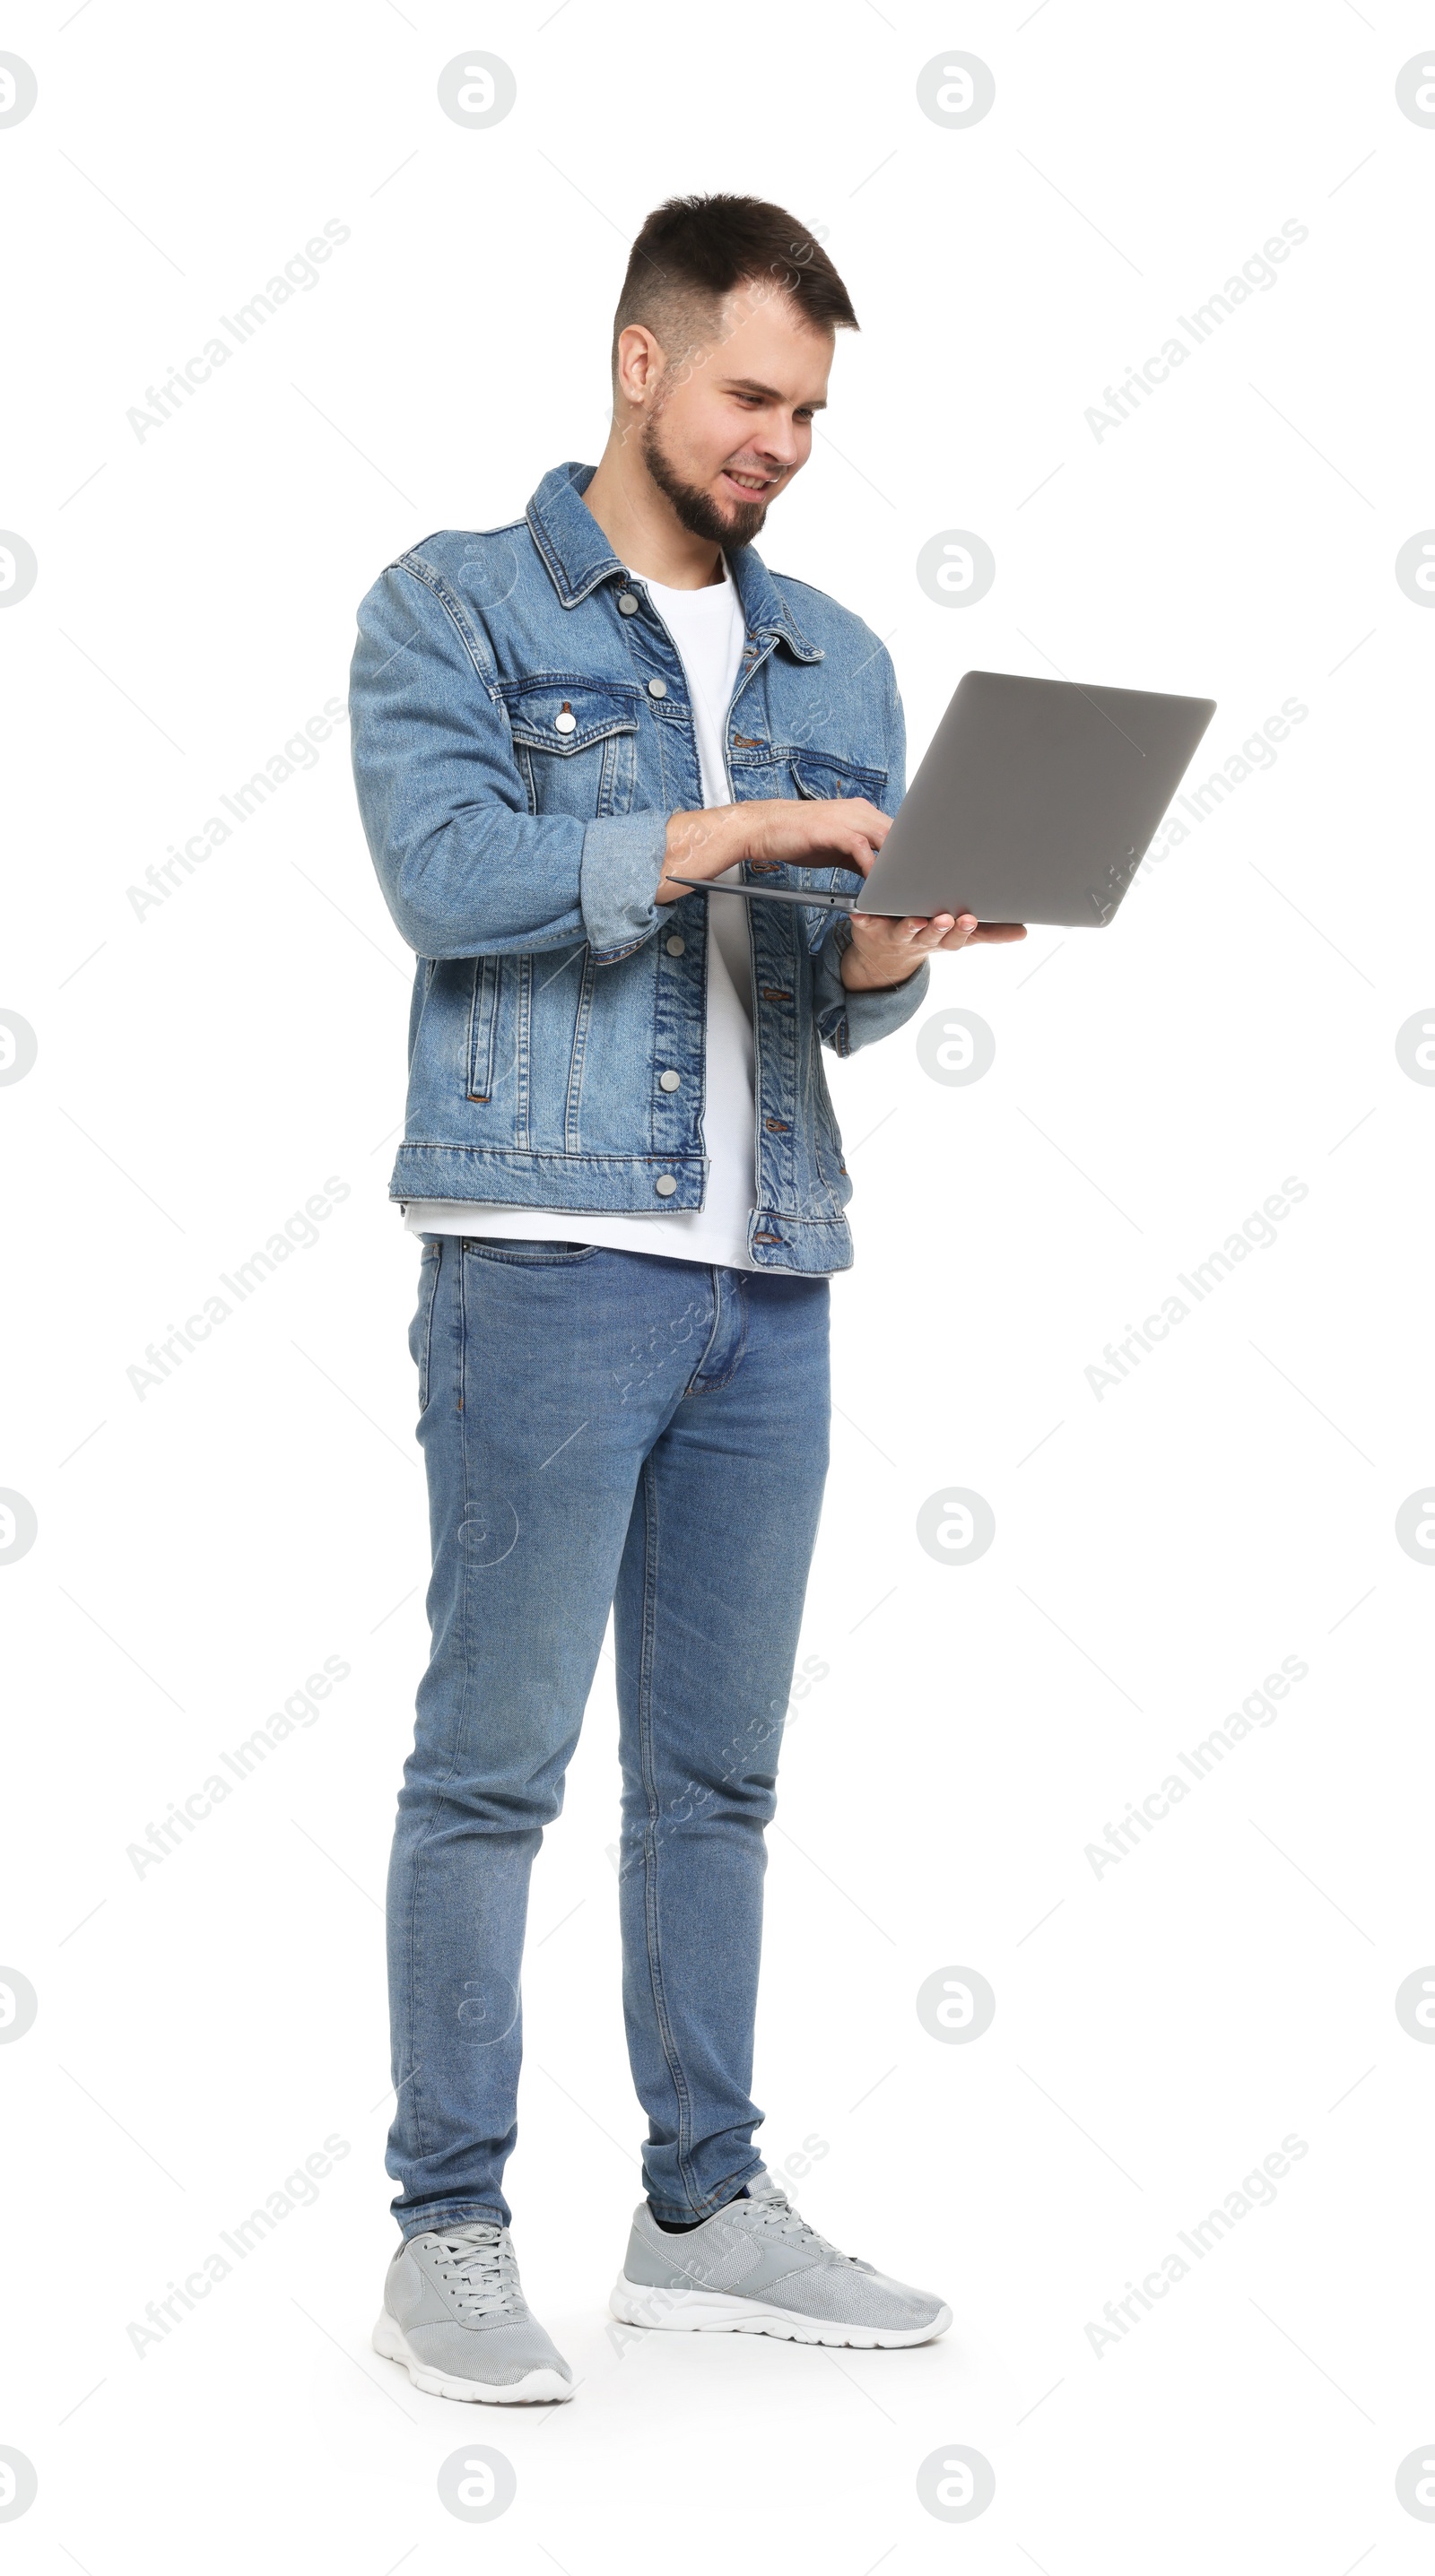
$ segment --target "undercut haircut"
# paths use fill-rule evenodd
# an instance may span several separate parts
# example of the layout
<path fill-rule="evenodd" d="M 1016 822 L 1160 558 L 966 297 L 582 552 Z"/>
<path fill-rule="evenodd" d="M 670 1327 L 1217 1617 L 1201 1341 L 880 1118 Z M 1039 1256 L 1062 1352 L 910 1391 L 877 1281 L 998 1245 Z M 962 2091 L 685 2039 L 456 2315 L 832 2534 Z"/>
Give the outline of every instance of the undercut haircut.
<path fill-rule="evenodd" d="M 832 261 L 803 225 L 785 209 L 756 198 L 728 193 L 671 198 L 648 215 L 633 245 L 614 320 L 611 362 L 616 372 L 618 340 L 624 328 L 639 323 L 653 333 L 671 365 L 710 345 L 723 300 L 741 284 L 787 297 L 798 319 L 817 332 L 860 328 L 849 295 Z"/>

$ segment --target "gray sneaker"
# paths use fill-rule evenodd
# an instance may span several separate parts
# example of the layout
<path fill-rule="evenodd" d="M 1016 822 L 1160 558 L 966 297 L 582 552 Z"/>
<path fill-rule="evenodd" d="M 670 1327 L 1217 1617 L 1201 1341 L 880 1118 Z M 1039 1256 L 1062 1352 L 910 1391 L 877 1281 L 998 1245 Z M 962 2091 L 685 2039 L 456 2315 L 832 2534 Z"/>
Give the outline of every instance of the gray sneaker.
<path fill-rule="evenodd" d="M 910 2288 L 878 2272 L 869 2262 L 843 2255 L 801 2218 L 775 2183 L 761 2171 L 747 2182 L 748 2197 L 730 2201 L 705 2222 L 685 2234 L 664 2233 L 645 2200 L 636 2209 L 625 2265 L 609 2301 L 612 2314 L 626 2324 L 659 2329 L 764 2333 L 802 2342 L 869 2349 L 914 2346 L 944 2333 L 952 2321 L 951 2309 L 936 2296 Z"/>
<path fill-rule="evenodd" d="M 424 2392 L 457 2400 L 510 2404 L 569 2399 L 573 2393 L 572 2373 L 545 2331 L 531 2316 L 522 2291 L 509 2231 L 490 2223 L 471 2222 L 417 2235 L 400 2245 L 387 2270 L 383 2308 L 370 2338 L 374 2351 L 405 2366 L 414 2385 Z"/>

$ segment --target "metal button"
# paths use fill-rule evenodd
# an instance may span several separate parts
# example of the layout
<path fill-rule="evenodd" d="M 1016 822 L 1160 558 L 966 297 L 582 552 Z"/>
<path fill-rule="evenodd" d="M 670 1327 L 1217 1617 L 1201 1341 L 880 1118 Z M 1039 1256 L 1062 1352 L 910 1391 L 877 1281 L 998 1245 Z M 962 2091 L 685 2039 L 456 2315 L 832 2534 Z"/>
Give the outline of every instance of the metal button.
<path fill-rule="evenodd" d="M 661 699 L 667 696 L 667 684 L 660 678 L 655 677 L 650 680 L 647 685 L 649 695 L 656 699 Z"/>
<path fill-rule="evenodd" d="M 666 952 L 671 956 L 679 956 L 685 953 L 685 940 L 680 935 L 674 935 L 667 938 L 665 944 Z"/>
<path fill-rule="evenodd" d="M 666 1092 L 671 1093 L 680 1087 L 681 1077 L 675 1069 L 666 1069 L 659 1076 L 659 1087 Z"/>
<path fill-rule="evenodd" d="M 567 734 L 576 729 L 577 720 L 570 708 L 566 703 L 554 720 L 554 729 L 561 734 Z"/>
<path fill-rule="evenodd" d="M 677 1188 L 677 1181 L 671 1175 L 662 1175 L 655 1181 L 655 1190 L 658 1195 L 668 1197 L 674 1194 Z"/>
<path fill-rule="evenodd" d="M 617 605 L 620 615 L 630 616 L 637 612 L 639 605 L 636 595 L 628 590 L 618 596 Z"/>

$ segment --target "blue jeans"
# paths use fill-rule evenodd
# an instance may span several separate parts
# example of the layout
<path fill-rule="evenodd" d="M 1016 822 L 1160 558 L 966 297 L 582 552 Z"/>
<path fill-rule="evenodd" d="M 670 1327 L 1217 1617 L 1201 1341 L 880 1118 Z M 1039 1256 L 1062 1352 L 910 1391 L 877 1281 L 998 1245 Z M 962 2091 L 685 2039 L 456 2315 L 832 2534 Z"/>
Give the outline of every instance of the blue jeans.
<path fill-rule="evenodd" d="M 416 1361 L 432 1535 L 431 1648 L 400 1798 L 387 1895 L 395 2111 L 386 2166 L 402 2187 L 392 2206 L 405 2237 L 446 2222 L 510 2220 L 501 2180 L 515 2137 L 521 2042 L 520 1974 L 530 1870 L 545 1827 L 557 1816 L 611 1607 L 615 1613 L 622 1791 L 619 1892 L 626 2033 L 635 2088 L 648 2116 L 643 2182 L 657 2215 L 681 2223 L 707 2216 L 758 2169 L 750 2088 L 767 1822 L 828 1458 L 828 1282 L 575 1244 L 424 1236 L 410 1348 Z"/>

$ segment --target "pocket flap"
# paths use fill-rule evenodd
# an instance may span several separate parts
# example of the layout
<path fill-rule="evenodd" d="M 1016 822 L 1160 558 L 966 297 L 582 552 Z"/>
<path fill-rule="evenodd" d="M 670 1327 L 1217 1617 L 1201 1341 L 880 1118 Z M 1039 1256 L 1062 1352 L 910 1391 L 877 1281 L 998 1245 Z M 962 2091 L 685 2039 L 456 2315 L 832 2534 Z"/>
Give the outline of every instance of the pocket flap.
<path fill-rule="evenodd" d="M 627 691 L 617 684 L 598 684 L 563 675 L 526 681 L 508 695 L 513 738 L 530 749 L 565 758 L 589 748 L 614 734 L 637 732 L 636 691 Z"/>
<path fill-rule="evenodd" d="M 879 804 L 888 779 L 885 769 L 857 766 L 834 755 L 793 750 L 787 755 L 790 774 L 800 797 L 810 800 L 865 798 Z M 818 891 L 850 895 L 859 892 L 864 880 L 862 872 L 841 864 L 805 871 L 793 880 Z M 803 914 L 809 950 L 812 954 L 824 943 L 834 918 L 826 909 L 814 909 Z"/>
<path fill-rule="evenodd" d="M 864 798 L 877 803 L 888 779 L 885 768 L 866 767 L 844 761 L 835 755 L 794 751 L 788 756 L 791 774 L 800 795 L 812 799 Z"/>

